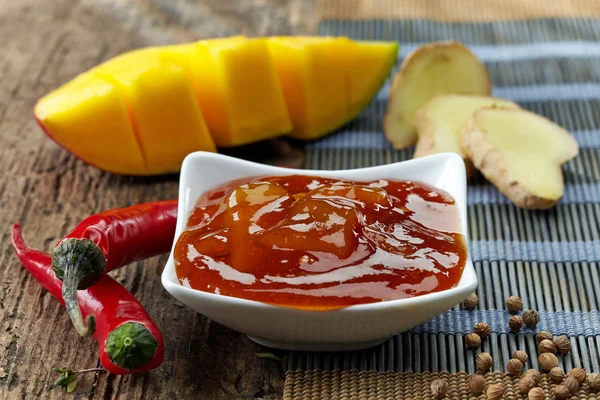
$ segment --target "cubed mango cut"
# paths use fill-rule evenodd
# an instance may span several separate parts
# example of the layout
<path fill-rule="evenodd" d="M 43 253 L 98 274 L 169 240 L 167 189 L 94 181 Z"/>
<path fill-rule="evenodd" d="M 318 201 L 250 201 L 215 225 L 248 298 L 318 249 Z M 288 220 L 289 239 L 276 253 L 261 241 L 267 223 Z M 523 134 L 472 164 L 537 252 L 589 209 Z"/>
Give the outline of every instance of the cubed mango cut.
<path fill-rule="evenodd" d="M 216 39 L 197 43 L 196 51 L 192 60 L 195 92 L 213 138 L 218 146 L 227 147 L 245 144 L 285 134 L 291 130 L 291 122 L 287 112 L 282 92 L 265 39 L 249 39 L 242 37 L 235 37 L 224 39 Z"/>
<path fill-rule="evenodd" d="M 346 120 L 347 100 L 347 88 L 344 70 L 347 66 L 344 51 L 345 38 L 278 37 L 269 39 L 269 48 L 273 57 L 286 102 L 287 108 L 293 123 L 293 129 L 290 136 L 302 139 L 313 139 L 333 130 Z"/>
<path fill-rule="evenodd" d="M 282 37 L 251 39 L 238 36 L 185 44 L 146 48 L 125 53 L 94 68 L 41 99 L 35 107 L 35 116 L 49 136 L 87 162 L 107 171 L 125 174 L 146 175 L 177 172 L 186 154 L 197 150 L 216 151 L 216 146 L 227 147 L 246 144 L 286 134 L 298 139 L 315 139 L 336 129 L 356 116 L 377 92 L 395 61 L 398 47 L 396 43 L 355 42 L 347 38 L 319 37 Z"/>
<path fill-rule="evenodd" d="M 86 162 L 106 171 L 123 174 L 144 175 L 148 173 L 140 147 L 130 123 L 127 108 L 119 90 L 115 85 L 99 79 L 95 76 L 85 73 L 39 100 L 35 107 L 34 113 L 41 126 L 50 137 L 63 147 L 70 151 Z"/>
<path fill-rule="evenodd" d="M 142 150 L 150 170 L 163 173 L 179 171 L 184 158 L 192 151 L 206 151 L 215 152 L 216 148 L 200 111 L 190 84 L 183 70 L 176 66 L 167 65 L 151 68 L 144 72 L 132 84 L 131 88 L 133 113 L 136 119 L 142 145 Z"/>
<path fill-rule="evenodd" d="M 149 171 L 153 173 L 166 173 L 178 171 L 185 156 L 191 152 L 201 150 L 215 152 L 215 147 L 199 108 L 187 74 L 183 68 L 173 64 L 169 64 L 164 53 L 157 49 L 146 49 L 146 53 L 131 53 L 132 60 L 121 60 L 114 65 L 112 60 L 91 71 L 99 77 L 119 87 L 127 105 L 133 129 L 139 141 Z"/>
<path fill-rule="evenodd" d="M 399 46 L 397 42 L 387 42 L 351 41 L 347 45 L 347 49 L 348 61 L 346 71 L 348 75 L 349 87 L 349 114 L 352 118 L 362 110 L 376 95 L 378 91 L 383 85 L 396 61 Z"/>
<path fill-rule="evenodd" d="M 273 57 L 286 102 L 294 127 L 290 136 L 307 140 L 318 138 L 336 129 L 353 119 L 370 101 L 384 82 L 396 60 L 398 47 L 397 43 L 377 42 L 356 42 L 344 37 L 274 37 L 267 40 Z"/>

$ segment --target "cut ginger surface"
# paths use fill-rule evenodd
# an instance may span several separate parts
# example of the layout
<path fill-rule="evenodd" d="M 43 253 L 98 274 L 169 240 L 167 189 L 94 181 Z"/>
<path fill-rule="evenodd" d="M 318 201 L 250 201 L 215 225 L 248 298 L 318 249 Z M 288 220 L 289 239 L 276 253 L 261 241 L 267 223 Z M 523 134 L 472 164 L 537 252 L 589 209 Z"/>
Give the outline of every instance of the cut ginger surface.
<path fill-rule="evenodd" d="M 486 107 L 498 107 L 518 109 L 518 105 L 510 101 L 487 96 L 483 96 L 452 94 L 447 94 L 434 97 L 423 105 L 418 111 L 415 123 L 418 134 L 418 139 L 414 156 L 419 157 L 442 152 L 452 152 L 460 155 L 465 161 L 467 165 L 467 172 L 471 173 L 473 169 L 470 161 L 461 148 L 459 137 L 462 128 L 476 110 Z"/>
<path fill-rule="evenodd" d="M 534 209 L 544 209 L 552 207 L 562 197 L 564 186 L 561 165 L 576 156 L 578 152 L 577 142 L 567 131 L 547 119 L 527 111 L 516 109 L 484 108 L 475 112 L 468 123 L 463 128 L 461 143 L 463 150 L 482 174 L 519 207 Z"/>
<path fill-rule="evenodd" d="M 417 111 L 429 100 L 438 95 L 453 93 L 473 94 L 485 96 L 491 94 L 491 84 L 485 66 L 468 49 L 458 42 L 436 42 L 419 47 L 407 56 L 402 63 L 400 70 L 394 78 L 389 97 L 388 109 L 384 122 L 384 128 L 387 138 L 396 148 L 401 149 L 414 144 L 417 140 L 416 119 Z"/>

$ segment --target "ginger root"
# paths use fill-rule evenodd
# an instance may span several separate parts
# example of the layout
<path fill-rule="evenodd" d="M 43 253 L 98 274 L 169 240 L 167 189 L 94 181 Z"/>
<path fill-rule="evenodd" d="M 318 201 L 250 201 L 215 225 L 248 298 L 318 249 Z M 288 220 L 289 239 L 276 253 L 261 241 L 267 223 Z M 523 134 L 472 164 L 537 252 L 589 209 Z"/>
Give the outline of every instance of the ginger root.
<path fill-rule="evenodd" d="M 470 119 L 462 129 L 460 140 L 462 149 L 484 176 L 519 207 L 530 209 L 546 209 L 555 205 L 562 196 L 564 187 L 561 165 L 578 155 L 578 145 L 572 136 L 565 130 L 548 119 L 524 110 L 503 108 L 483 108 L 474 112 Z"/>
<path fill-rule="evenodd" d="M 419 47 L 405 58 L 399 71 L 394 78 L 390 92 L 387 114 L 384 121 L 384 130 L 388 139 L 396 149 L 402 149 L 415 143 L 417 139 L 415 121 L 417 112 L 421 106 L 433 97 L 441 94 L 456 93 L 487 95 L 491 94 L 491 85 L 487 71 L 484 66 L 468 49 L 458 42 L 435 42 Z"/>
<path fill-rule="evenodd" d="M 510 101 L 487 96 L 452 94 L 435 96 L 425 103 L 417 112 L 415 123 L 418 134 L 418 139 L 415 151 L 414 158 L 442 152 L 453 152 L 459 154 L 465 161 L 468 176 L 472 175 L 474 169 L 470 160 L 462 150 L 459 140 L 459 136 L 462 127 L 476 110 L 486 107 L 498 107 L 518 109 L 518 105 Z"/>

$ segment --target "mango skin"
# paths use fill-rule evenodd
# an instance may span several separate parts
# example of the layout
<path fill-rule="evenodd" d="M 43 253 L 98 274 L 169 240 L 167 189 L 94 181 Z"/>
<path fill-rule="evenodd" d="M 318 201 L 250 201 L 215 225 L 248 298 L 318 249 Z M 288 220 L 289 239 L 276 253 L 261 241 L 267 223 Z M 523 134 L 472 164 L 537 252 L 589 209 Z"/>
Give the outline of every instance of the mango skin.
<path fill-rule="evenodd" d="M 397 43 L 355 42 L 346 38 L 300 37 L 250 39 L 236 37 L 225 39 L 215 39 L 185 44 L 141 49 L 125 53 L 100 65 L 39 100 L 34 111 L 35 118 L 46 134 L 58 144 L 89 164 L 110 172 L 128 175 L 153 175 L 177 172 L 185 155 L 196 150 L 216 151 L 215 144 L 224 147 L 236 146 L 286 134 L 305 140 L 316 139 L 336 129 L 351 120 L 368 104 L 387 77 L 395 61 L 398 47 Z M 278 40 L 295 50 L 292 60 L 275 56 L 269 42 Z M 293 74 L 280 74 L 281 65 L 293 66 Z M 162 85 L 161 70 L 167 83 Z M 152 95 L 156 100 L 146 99 Z"/>

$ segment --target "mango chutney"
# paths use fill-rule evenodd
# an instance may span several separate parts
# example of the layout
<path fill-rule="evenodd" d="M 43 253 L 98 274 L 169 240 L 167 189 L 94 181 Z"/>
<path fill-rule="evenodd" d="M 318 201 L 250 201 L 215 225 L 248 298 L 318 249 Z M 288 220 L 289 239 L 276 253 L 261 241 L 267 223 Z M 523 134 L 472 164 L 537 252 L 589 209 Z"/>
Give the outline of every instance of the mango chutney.
<path fill-rule="evenodd" d="M 383 179 L 370 182 L 346 181 L 312 176 L 290 175 L 286 176 L 252 177 L 226 183 L 203 194 L 188 219 L 187 227 L 177 241 L 174 254 L 177 276 L 182 285 L 207 292 L 296 308 L 320 310 L 341 308 L 352 305 L 400 299 L 444 290 L 456 286 L 461 277 L 467 256 L 467 249 L 461 232 L 458 208 L 449 193 L 419 182 Z"/>

